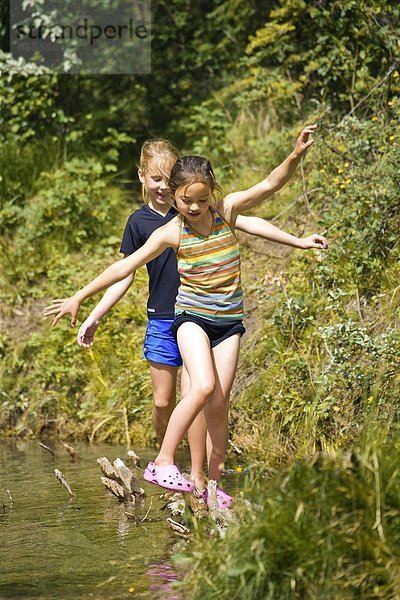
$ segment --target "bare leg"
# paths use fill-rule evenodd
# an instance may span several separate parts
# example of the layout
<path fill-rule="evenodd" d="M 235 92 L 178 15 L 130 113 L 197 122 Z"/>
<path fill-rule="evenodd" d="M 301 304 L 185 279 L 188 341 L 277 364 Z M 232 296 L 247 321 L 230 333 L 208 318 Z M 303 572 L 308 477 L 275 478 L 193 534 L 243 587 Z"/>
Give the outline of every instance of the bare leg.
<path fill-rule="evenodd" d="M 205 408 L 205 412 L 208 430 L 207 443 L 208 465 L 208 475 L 210 479 L 220 480 L 224 464 L 228 440 L 228 423 L 229 403 L 230 393 L 236 372 L 239 354 L 240 344 L 240 338 L 239 334 L 235 334 L 222 342 L 212 349 L 216 379 L 215 389 L 213 394 Z"/>
<path fill-rule="evenodd" d="M 176 403 L 176 390 L 177 368 L 175 367 L 159 363 L 149 362 L 153 396 L 153 400 L 152 419 L 154 428 L 156 432 L 158 443 L 162 444 L 169 420 Z"/>
<path fill-rule="evenodd" d="M 180 350 L 190 381 L 190 389 L 175 408 L 171 416 L 160 451 L 154 462 L 158 465 L 174 464 L 174 455 L 177 447 L 197 415 L 203 409 L 213 392 L 215 383 L 213 359 L 208 338 L 204 331 L 196 323 L 186 322 L 179 328 L 177 337 Z"/>
<path fill-rule="evenodd" d="M 202 409 L 193 422 L 188 431 L 188 436 L 191 458 L 191 471 L 190 478 L 194 480 L 195 484 L 198 489 L 203 489 L 205 484 L 205 475 L 204 470 L 206 454 L 206 439 L 207 427 L 204 412 Z M 181 393 L 183 398 L 189 391 L 190 387 L 190 379 L 185 367 L 182 368 Z"/>
<path fill-rule="evenodd" d="M 158 443 L 161 446 L 167 427 L 168 423 L 176 402 L 176 388 L 177 368 L 160 363 L 150 362 L 150 370 L 153 393 L 153 399 L 152 420 L 157 436 Z M 191 472 L 191 478 L 201 490 L 204 486 L 204 470 L 206 450 L 205 451 L 206 429 L 206 423 L 204 413 L 202 410 L 189 429 L 188 434 L 192 465 Z M 183 366 L 182 374 L 181 389 L 181 397 L 185 396 L 188 392 L 190 387 L 190 381 L 186 370 Z"/>
<path fill-rule="evenodd" d="M 205 486 L 205 471 L 204 473 L 206 454 L 206 444 L 207 426 L 204 411 L 202 409 L 193 422 L 188 432 L 188 436 L 191 455 L 191 469 L 190 478 L 195 481 L 196 488 L 202 490 Z"/>

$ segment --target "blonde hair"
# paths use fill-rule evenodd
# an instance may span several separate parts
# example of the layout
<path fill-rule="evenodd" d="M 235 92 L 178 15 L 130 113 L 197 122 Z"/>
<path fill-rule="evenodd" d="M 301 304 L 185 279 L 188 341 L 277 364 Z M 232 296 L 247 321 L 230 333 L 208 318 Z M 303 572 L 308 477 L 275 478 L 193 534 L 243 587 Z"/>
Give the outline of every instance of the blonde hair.
<path fill-rule="evenodd" d="M 169 181 L 170 173 L 173 166 L 179 158 L 179 151 L 173 143 L 164 139 L 151 139 L 143 143 L 141 150 L 139 163 L 137 167 L 143 174 L 148 173 L 150 164 L 153 161 L 157 163 L 157 168 L 161 175 L 166 178 L 167 182 Z M 142 197 L 144 201 L 147 201 L 147 191 L 145 185 L 142 183 Z"/>

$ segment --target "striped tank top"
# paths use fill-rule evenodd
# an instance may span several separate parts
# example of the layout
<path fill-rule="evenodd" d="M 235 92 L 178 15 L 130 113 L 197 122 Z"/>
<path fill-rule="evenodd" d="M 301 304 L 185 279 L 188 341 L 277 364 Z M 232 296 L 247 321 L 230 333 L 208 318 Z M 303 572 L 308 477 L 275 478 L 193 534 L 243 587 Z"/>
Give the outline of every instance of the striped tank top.
<path fill-rule="evenodd" d="M 175 306 L 175 314 L 187 313 L 211 320 L 240 320 L 244 317 L 243 308 L 243 295 L 241 285 L 239 244 L 230 227 L 214 209 L 210 207 L 213 219 L 213 225 L 209 236 L 203 236 L 194 231 L 182 217 L 179 247 L 177 251 L 178 270 L 181 284 L 179 288 Z"/>

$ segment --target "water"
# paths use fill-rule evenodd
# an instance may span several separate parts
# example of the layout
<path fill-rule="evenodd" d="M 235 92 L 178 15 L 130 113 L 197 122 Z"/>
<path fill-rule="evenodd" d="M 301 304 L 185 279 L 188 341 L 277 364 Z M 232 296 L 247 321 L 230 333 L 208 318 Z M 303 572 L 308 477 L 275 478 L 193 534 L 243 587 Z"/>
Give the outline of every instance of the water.
<path fill-rule="evenodd" d="M 126 461 L 126 449 L 101 445 L 96 446 L 76 445 L 80 459 L 74 463 L 62 445 L 51 443 L 55 456 L 40 447 L 38 442 L 26 442 L 0 443 L 0 600 L 8 598 L 28 600 L 41 600 L 150 598 L 177 599 L 179 594 L 170 590 L 169 582 L 181 577 L 170 561 L 171 554 L 179 549 L 183 542 L 173 534 L 166 524 L 166 514 L 161 510 L 160 489 L 145 482 L 140 483 L 147 493 L 143 503 L 134 509 L 137 522 L 148 514 L 149 519 L 137 524 L 126 515 L 124 505 L 105 489 L 100 480 L 101 473 L 95 458 L 105 455 L 112 461 L 118 456 Z M 77 496 L 71 498 L 54 476 L 54 468 L 60 469 Z M 139 452 L 143 464 L 154 457 L 154 449 Z M 6 490 L 11 492 L 12 503 Z M 185 465 L 184 457 L 179 464 Z"/>

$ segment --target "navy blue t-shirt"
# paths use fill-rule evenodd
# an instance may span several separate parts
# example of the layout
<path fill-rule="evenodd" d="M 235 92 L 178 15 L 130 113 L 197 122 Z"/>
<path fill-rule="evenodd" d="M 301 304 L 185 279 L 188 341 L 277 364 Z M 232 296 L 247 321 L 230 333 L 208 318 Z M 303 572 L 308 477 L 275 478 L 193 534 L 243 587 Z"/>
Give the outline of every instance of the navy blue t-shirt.
<path fill-rule="evenodd" d="M 171 248 L 167 248 L 164 252 L 146 265 L 149 276 L 149 296 L 147 306 L 148 318 L 158 318 L 163 319 L 174 318 L 174 307 L 180 282 L 177 267 L 177 261 L 175 251 Z M 179 213 L 172 207 L 165 216 L 160 215 L 147 205 L 143 206 L 128 217 L 121 245 L 120 252 L 126 255 L 130 255 L 138 249 L 143 246 L 153 232 L 170 221 Z"/>

